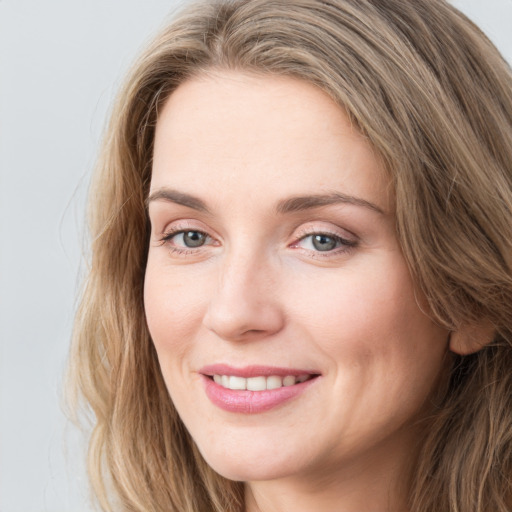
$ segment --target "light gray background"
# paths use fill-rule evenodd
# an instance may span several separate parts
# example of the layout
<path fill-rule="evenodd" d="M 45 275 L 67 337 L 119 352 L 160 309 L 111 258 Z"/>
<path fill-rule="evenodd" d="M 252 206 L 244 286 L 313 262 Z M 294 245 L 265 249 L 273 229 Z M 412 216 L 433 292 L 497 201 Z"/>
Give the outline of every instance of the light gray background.
<path fill-rule="evenodd" d="M 85 512 L 93 509 L 88 503 L 80 438 L 61 412 L 59 401 L 80 272 L 83 213 L 89 177 L 107 110 L 121 77 L 136 53 L 181 1 L 163 0 L 0 0 L 0 512 Z M 512 0 L 456 0 L 455 4 L 477 22 L 496 44 L 508 60 L 512 63 Z"/>

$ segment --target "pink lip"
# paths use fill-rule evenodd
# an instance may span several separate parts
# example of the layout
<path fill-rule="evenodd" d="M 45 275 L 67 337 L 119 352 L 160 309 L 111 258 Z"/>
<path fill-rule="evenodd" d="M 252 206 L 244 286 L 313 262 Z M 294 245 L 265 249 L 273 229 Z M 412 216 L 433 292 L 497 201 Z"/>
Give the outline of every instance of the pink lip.
<path fill-rule="evenodd" d="M 217 375 L 229 375 L 247 378 L 259 376 L 270 376 L 274 375 L 283 377 L 291 375 L 291 376 L 310 375 L 318 375 L 319 371 L 268 366 L 261 366 L 255 365 L 238 368 L 225 364 L 215 364 L 206 366 L 200 369 L 199 373 L 210 376 Z"/>
<path fill-rule="evenodd" d="M 271 390 L 260 391 L 234 390 L 227 389 L 216 383 L 209 377 L 212 375 L 230 375 L 242 377 L 267 376 L 275 375 L 282 376 L 292 375 L 296 376 L 308 374 L 318 376 L 318 372 L 314 372 L 295 369 L 258 366 L 253 366 L 242 368 L 234 368 L 227 365 L 212 365 L 200 369 L 206 394 L 212 403 L 225 411 L 246 414 L 262 413 L 278 406 L 300 395 L 315 382 L 317 377 L 304 382 Z"/>

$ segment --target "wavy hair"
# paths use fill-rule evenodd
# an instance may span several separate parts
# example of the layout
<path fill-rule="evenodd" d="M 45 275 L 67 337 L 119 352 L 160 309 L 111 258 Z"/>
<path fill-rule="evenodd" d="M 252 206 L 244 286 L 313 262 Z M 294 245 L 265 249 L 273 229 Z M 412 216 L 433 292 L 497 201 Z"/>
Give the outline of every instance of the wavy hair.
<path fill-rule="evenodd" d="M 511 512 L 512 498 L 512 72 L 497 50 L 474 24 L 444 0 L 204 0 L 185 9 L 153 41 L 136 62 L 114 105 L 90 192 L 89 223 L 91 246 L 89 269 L 76 318 L 70 364 L 70 378 L 75 407 L 85 403 L 94 418 L 87 460 L 93 490 L 103 511 L 243 512 L 243 483 L 224 480 L 204 462 L 169 398 L 145 321 L 143 285 L 148 243 L 148 223 L 145 205 L 151 174 L 153 140 L 159 109 L 171 93 L 185 80 L 213 69 L 229 69 L 294 77 L 316 85 L 335 100 L 370 142 L 392 178 L 396 201 L 397 234 L 412 276 L 426 296 L 434 319 L 453 332 L 484 321 L 493 326 L 494 340 L 480 340 L 485 347 L 471 355 L 454 355 L 450 384 L 429 417 L 409 492 L 410 509 L 419 512 Z"/>

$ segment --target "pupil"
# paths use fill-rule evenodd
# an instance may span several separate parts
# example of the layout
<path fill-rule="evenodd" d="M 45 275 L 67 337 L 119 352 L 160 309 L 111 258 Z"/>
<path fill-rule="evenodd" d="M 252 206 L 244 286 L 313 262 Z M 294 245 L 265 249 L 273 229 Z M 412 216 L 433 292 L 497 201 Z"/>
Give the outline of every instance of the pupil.
<path fill-rule="evenodd" d="M 183 238 L 184 244 L 188 247 L 198 247 L 203 245 L 205 241 L 205 235 L 197 231 L 190 231 L 183 234 Z"/>
<path fill-rule="evenodd" d="M 328 251 L 333 250 L 336 246 L 336 239 L 332 237 L 325 235 L 315 235 L 313 238 L 313 245 L 317 250 L 322 251 Z"/>

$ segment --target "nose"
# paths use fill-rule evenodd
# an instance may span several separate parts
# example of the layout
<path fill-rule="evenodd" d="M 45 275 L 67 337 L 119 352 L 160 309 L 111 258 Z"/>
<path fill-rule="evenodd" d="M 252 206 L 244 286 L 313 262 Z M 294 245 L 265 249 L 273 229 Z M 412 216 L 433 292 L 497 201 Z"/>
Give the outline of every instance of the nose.
<path fill-rule="evenodd" d="M 278 283 L 275 277 L 280 269 L 271 269 L 269 264 L 255 258 L 251 260 L 241 255 L 226 260 L 219 268 L 219 278 L 217 286 L 212 295 L 204 317 L 204 325 L 222 339 L 233 341 L 242 341 L 252 339 L 258 339 L 271 336 L 279 332 L 284 326 L 285 318 L 282 306 L 279 302 L 277 294 Z"/>

